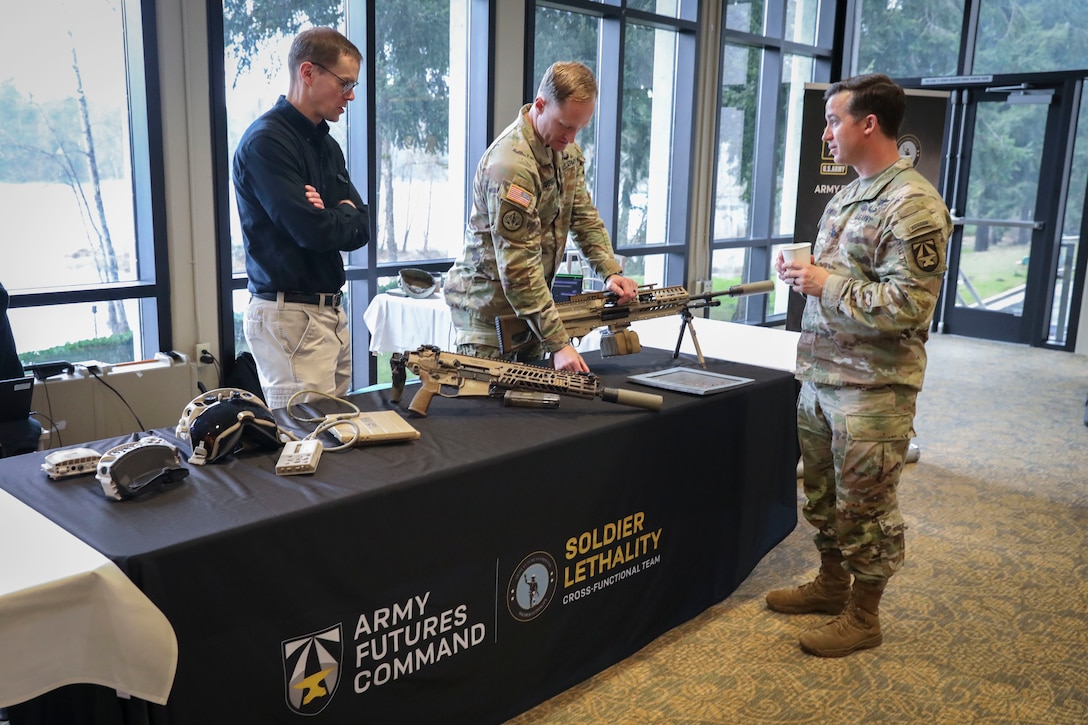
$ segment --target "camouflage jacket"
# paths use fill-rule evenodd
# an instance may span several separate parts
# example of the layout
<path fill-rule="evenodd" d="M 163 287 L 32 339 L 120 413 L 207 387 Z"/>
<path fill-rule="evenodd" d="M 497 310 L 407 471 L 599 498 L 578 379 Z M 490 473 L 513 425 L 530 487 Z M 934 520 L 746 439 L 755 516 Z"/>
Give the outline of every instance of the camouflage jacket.
<path fill-rule="evenodd" d="M 466 230 L 463 254 L 451 267 L 444 285 L 444 295 L 451 308 L 469 310 L 475 323 L 470 329 L 457 329 L 455 342 L 498 345 L 494 317 L 515 313 L 529 324 L 547 351 L 553 352 L 570 343 L 551 297 L 551 284 L 564 257 L 568 234 L 601 279 L 620 272 L 606 229 L 591 199 L 585 183 L 584 160 L 580 147 L 573 143 L 559 154 L 543 144 L 533 130 L 526 104 L 515 122 L 505 129 L 488 148 L 478 165 L 473 185 L 473 204 Z"/>
<path fill-rule="evenodd" d="M 832 385 L 874 386 L 897 383 L 921 390 L 926 366 L 925 344 L 946 268 L 947 243 L 952 227 L 950 214 L 935 188 L 903 158 L 872 179 L 855 179 L 829 201 L 822 216 L 814 250 L 814 262 L 830 273 L 820 296 L 808 296 L 804 311 L 797 354 L 797 378 Z"/>

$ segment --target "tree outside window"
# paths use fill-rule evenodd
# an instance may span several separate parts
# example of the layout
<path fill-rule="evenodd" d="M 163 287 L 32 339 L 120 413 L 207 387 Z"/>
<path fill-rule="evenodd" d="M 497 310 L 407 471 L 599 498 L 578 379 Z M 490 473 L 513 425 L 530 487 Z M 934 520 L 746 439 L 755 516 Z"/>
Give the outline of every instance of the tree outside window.
<path fill-rule="evenodd" d="M 141 193 L 134 188 L 132 150 L 143 154 L 131 135 L 129 102 L 143 95 L 129 92 L 126 21 L 139 14 L 118 0 L 94 0 L 79 3 L 54 0 L 6 5 L 0 39 L 0 195 L 4 209 L 5 259 L 2 282 L 12 294 L 83 290 L 153 281 L 150 249 L 138 248 L 136 199 Z M 83 354 L 72 354 L 73 359 L 130 360 L 144 347 L 140 323 L 140 308 L 136 300 L 106 299 L 98 302 L 12 309 L 9 314 L 23 363 L 31 363 L 78 344 Z"/>

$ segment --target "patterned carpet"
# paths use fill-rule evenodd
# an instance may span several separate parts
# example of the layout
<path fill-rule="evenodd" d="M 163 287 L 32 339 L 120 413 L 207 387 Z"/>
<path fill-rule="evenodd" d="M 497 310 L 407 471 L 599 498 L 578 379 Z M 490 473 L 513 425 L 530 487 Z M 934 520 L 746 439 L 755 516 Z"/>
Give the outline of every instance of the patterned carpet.
<path fill-rule="evenodd" d="M 929 342 L 930 366 L 916 421 L 921 460 L 907 466 L 900 487 L 901 506 L 908 524 L 907 563 L 890 584 L 880 608 L 885 644 L 838 660 L 805 656 L 796 643 L 800 632 L 825 620 L 824 615 L 783 615 L 767 611 L 762 598 L 768 589 L 802 583 L 814 574 L 817 562 L 805 522 L 769 554 L 731 597 L 594 678 L 510 721 L 508 725 L 607 724 L 961 723 L 1057 725 L 1088 722 L 1088 428 L 1083 423 L 1088 381 L 1088 357 L 938 334 Z"/>

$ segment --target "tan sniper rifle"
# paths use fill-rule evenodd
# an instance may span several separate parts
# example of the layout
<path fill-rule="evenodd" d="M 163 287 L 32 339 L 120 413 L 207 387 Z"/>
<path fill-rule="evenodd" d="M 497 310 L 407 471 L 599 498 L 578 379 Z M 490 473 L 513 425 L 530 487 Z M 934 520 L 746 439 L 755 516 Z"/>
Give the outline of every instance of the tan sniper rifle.
<path fill-rule="evenodd" d="M 573 296 L 568 300 L 555 305 L 567 334 L 575 345 L 587 334 L 598 327 L 607 326 L 601 335 L 600 346 L 602 358 L 639 352 L 641 347 L 637 333 L 627 328 L 635 321 L 679 314 L 683 316 L 680 334 L 682 339 L 684 328 L 691 330 L 701 367 L 705 365 L 691 321 L 691 310 L 720 305 L 719 296 L 743 296 L 767 293 L 775 288 L 772 280 L 730 286 L 722 291 L 693 296 L 682 286 L 673 286 L 656 289 L 654 285 L 640 286 L 633 301 L 622 305 L 615 303 L 619 296 L 611 292 L 593 292 Z M 496 316 L 495 321 L 500 350 L 505 354 L 518 350 L 536 338 L 527 321 L 512 315 Z M 677 346 L 677 357 L 680 344 L 678 339 Z"/>
<path fill-rule="evenodd" d="M 422 385 L 408 406 L 410 411 L 425 417 L 432 398 L 436 394 L 445 397 L 478 396 L 501 397 L 508 390 L 526 390 L 588 398 L 599 397 L 605 401 L 658 411 L 663 405 L 663 396 L 605 387 L 597 376 L 589 373 L 576 373 L 520 363 L 443 352 L 436 346 L 424 345 L 415 351 L 393 354 L 390 361 L 392 372 L 391 400 L 395 404 L 399 403 L 406 379 L 407 369 L 419 376 Z"/>

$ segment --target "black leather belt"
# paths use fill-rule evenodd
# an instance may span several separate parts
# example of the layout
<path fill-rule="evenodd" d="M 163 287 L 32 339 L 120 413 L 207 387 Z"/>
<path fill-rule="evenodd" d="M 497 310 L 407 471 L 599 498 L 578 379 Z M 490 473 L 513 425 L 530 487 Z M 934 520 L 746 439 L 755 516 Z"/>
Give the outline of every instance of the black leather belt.
<path fill-rule="evenodd" d="M 292 292 L 284 292 L 283 297 L 284 303 L 294 303 L 320 305 L 322 304 L 332 307 L 336 307 L 340 306 L 342 299 L 342 293 L 318 293 L 312 294 Z M 267 301 L 277 301 L 277 293 L 253 293 L 253 297 Z"/>

